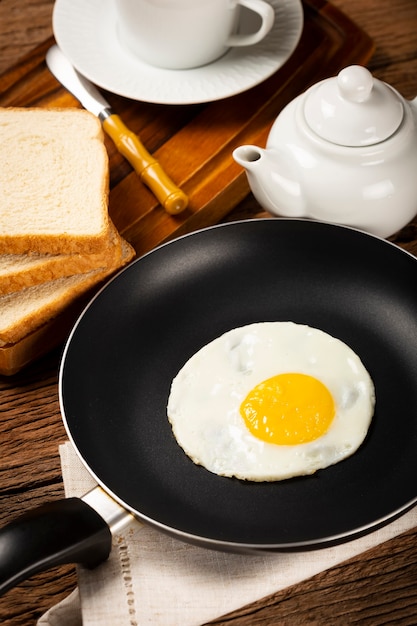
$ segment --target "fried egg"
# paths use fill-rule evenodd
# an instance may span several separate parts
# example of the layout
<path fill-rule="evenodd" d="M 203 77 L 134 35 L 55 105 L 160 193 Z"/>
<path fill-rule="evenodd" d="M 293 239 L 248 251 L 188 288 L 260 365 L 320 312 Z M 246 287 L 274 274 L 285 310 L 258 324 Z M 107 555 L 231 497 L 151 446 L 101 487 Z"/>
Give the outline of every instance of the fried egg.
<path fill-rule="evenodd" d="M 168 418 L 178 444 L 195 463 L 218 475 L 256 481 L 276 481 L 313 473 L 338 462 L 353 454 L 365 439 L 373 416 L 375 401 L 374 385 L 370 376 L 357 354 L 345 343 L 318 329 L 290 322 L 260 322 L 231 330 L 204 346 L 186 362 L 172 382 L 167 408 Z"/>

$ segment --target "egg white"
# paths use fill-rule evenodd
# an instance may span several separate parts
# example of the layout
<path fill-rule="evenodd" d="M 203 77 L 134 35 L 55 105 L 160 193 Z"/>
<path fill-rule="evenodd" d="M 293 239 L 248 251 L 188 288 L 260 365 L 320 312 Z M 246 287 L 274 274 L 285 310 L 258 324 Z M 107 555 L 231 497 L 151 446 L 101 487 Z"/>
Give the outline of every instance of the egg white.
<path fill-rule="evenodd" d="M 365 439 L 372 419 L 375 403 L 375 394 L 372 380 L 357 354 L 343 342 L 318 329 L 290 322 L 261 322 L 230 330 L 203 347 L 188 360 L 173 380 L 167 407 L 167 413 L 177 442 L 194 462 L 219 475 L 255 481 L 275 481 L 301 475 L 308 475 L 348 457 L 356 451 Z M 278 445 L 265 442 L 251 435 L 239 411 L 240 405 L 250 390 L 262 381 L 279 373 L 296 372 L 313 376 L 325 384 L 333 397 L 336 409 L 334 420 L 326 433 L 312 442 L 294 445 Z"/>

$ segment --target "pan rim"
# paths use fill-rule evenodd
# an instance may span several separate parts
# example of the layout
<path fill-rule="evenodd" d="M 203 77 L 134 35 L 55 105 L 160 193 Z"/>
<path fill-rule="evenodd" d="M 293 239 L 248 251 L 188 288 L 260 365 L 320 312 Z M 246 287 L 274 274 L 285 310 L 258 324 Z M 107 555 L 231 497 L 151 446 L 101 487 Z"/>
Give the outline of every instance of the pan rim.
<path fill-rule="evenodd" d="M 359 538 L 392 522 L 413 508 L 417 503 L 417 496 L 394 511 L 370 523 L 355 528 L 348 532 L 338 533 L 317 539 L 295 542 L 273 543 L 226 541 L 219 539 L 215 539 L 173 528 L 149 517 L 129 505 L 109 488 L 89 467 L 88 463 L 81 454 L 71 436 L 69 435 L 70 440 L 78 457 L 90 475 L 105 492 L 124 509 L 129 512 L 138 520 L 166 534 L 193 545 L 203 546 L 208 549 L 236 552 L 255 553 L 291 551 L 323 549 Z M 84 494 L 81 499 L 88 495 Z"/>
<path fill-rule="evenodd" d="M 79 450 L 74 438 L 66 416 L 63 395 L 63 388 L 64 366 L 73 337 L 77 329 L 90 307 L 100 296 L 103 291 L 108 289 L 110 284 L 133 265 L 159 250 L 181 240 L 190 238 L 203 232 L 257 222 L 295 222 L 320 224 L 332 228 L 353 231 L 376 240 L 411 258 L 414 263 L 417 261 L 416 257 L 394 243 L 380 237 L 355 228 L 324 222 L 316 222 L 302 218 L 278 218 L 262 217 L 257 219 L 247 219 L 217 224 L 188 233 L 160 245 L 138 258 L 108 281 L 94 296 L 86 306 L 78 318 L 72 329 L 64 348 L 59 373 L 59 401 L 63 422 L 68 436 L 79 458 L 89 473 L 95 480 L 114 500 L 140 520 L 168 534 L 172 535 L 189 543 L 195 543 L 209 548 L 233 551 L 267 551 L 292 550 L 327 547 L 334 544 L 351 540 L 378 528 L 394 520 L 412 508 L 417 502 L 417 495 L 392 511 L 370 523 L 355 527 L 348 531 L 331 535 L 324 537 L 293 542 L 283 542 L 265 543 L 261 541 L 253 543 L 226 541 L 219 539 L 214 539 L 175 528 L 148 516 L 137 510 L 122 499 L 97 476 Z"/>

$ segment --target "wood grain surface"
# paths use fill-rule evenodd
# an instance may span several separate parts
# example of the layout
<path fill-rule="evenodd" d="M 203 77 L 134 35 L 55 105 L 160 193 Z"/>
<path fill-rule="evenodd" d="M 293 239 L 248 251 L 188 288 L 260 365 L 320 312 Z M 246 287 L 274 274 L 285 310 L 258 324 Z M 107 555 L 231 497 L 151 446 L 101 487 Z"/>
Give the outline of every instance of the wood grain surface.
<path fill-rule="evenodd" d="M 287 62 L 269 78 L 246 92 L 219 101 L 187 106 L 164 106 L 134 101 L 106 93 L 109 103 L 131 130 L 140 136 L 142 141 L 176 183 L 185 191 L 189 199 L 189 208 L 179 215 L 171 216 L 165 212 L 151 192 L 140 182 L 139 178 L 109 138 L 105 137 L 110 163 L 110 186 L 109 213 L 118 230 L 134 247 L 139 256 L 166 240 L 218 222 L 248 195 L 249 188 L 245 171 L 232 159 L 233 150 L 243 144 L 264 145 L 271 126 L 279 111 L 305 88 L 329 75 L 334 75 L 346 64 L 367 62 L 372 52 L 372 42 L 368 36 L 331 5 L 322 0 L 304 0 L 304 25 L 301 41 Z M 0 79 L 0 106 L 40 106 L 57 107 L 82 106 L 52 76 L 45 64 L 45 54 L 52 41 L 49 39 L 14 69 Z"/>
<path fill-rule="evenodd" d="M 417 623 L 417 528 L 340 565 L 211 623 L 219 625 L 253 626 L 269 624 L 296 626 L 304 624 L 323 625 L 363 624 L 367 625 L 398 624 L 411 625 Z M 67 438 L 60 417 L 57 392 L 57 374 L 60 352 L 56 350 L 12 378 L 0 378 L 0 525 L 9 522 L 23 509 L 63 496 L 63 489 L 57 448 Z M 408 99 L 417 95 L 417 3 L 413 0 L 334 0 L 332 4 L 343 11 L 371 36 L 375 44 L 375 53 L 367 64 L 378 77 L 392 84 Z M 17 65 L 36 46 L 46 41 L 52 35 L 51 22 L 53 0 L 0 0 L 0 72 L 8 72 L 12 67 L 23 76 L 27 73 L 27 62 Z M 0 598 L 0 622 L 9 626 L 32 626 L 43 612 L 68 594 L 76 584 L 74 567 L 65 566 L 37 575 Z M 223 220 L 262 216 L 262 210 L 249 193 Z M 417 255 L 417 225 L 415 221 L 393 240 Z"/>

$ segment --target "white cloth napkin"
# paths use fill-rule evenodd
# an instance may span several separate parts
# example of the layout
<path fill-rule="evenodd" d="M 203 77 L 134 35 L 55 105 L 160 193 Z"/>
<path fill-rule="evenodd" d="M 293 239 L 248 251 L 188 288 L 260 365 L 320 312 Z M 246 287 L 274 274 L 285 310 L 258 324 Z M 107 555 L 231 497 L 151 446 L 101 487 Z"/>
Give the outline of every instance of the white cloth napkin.
<path fill-rule="evenodd" d="M 137 521 L 133 521 L 127 529 L 113 540 L 113 548 L 109 560 L 92 571 L 78 566 L 78 588 L 65 600 L 48 611 L 38 622 L 38 626 L 175 626 L 198 626 L 325 570 L 405 531 L 417 526 L 417 506 L 390 524 L 370 534 L 348 543 L 321 550 L 296 553 L 267 554 L 258 556 L 222 553 L 192 546 L 169 537 Z M 79 460 L 71 443 L 59 446 L 66 496 L 81 496 L 96 484 Z"/>

